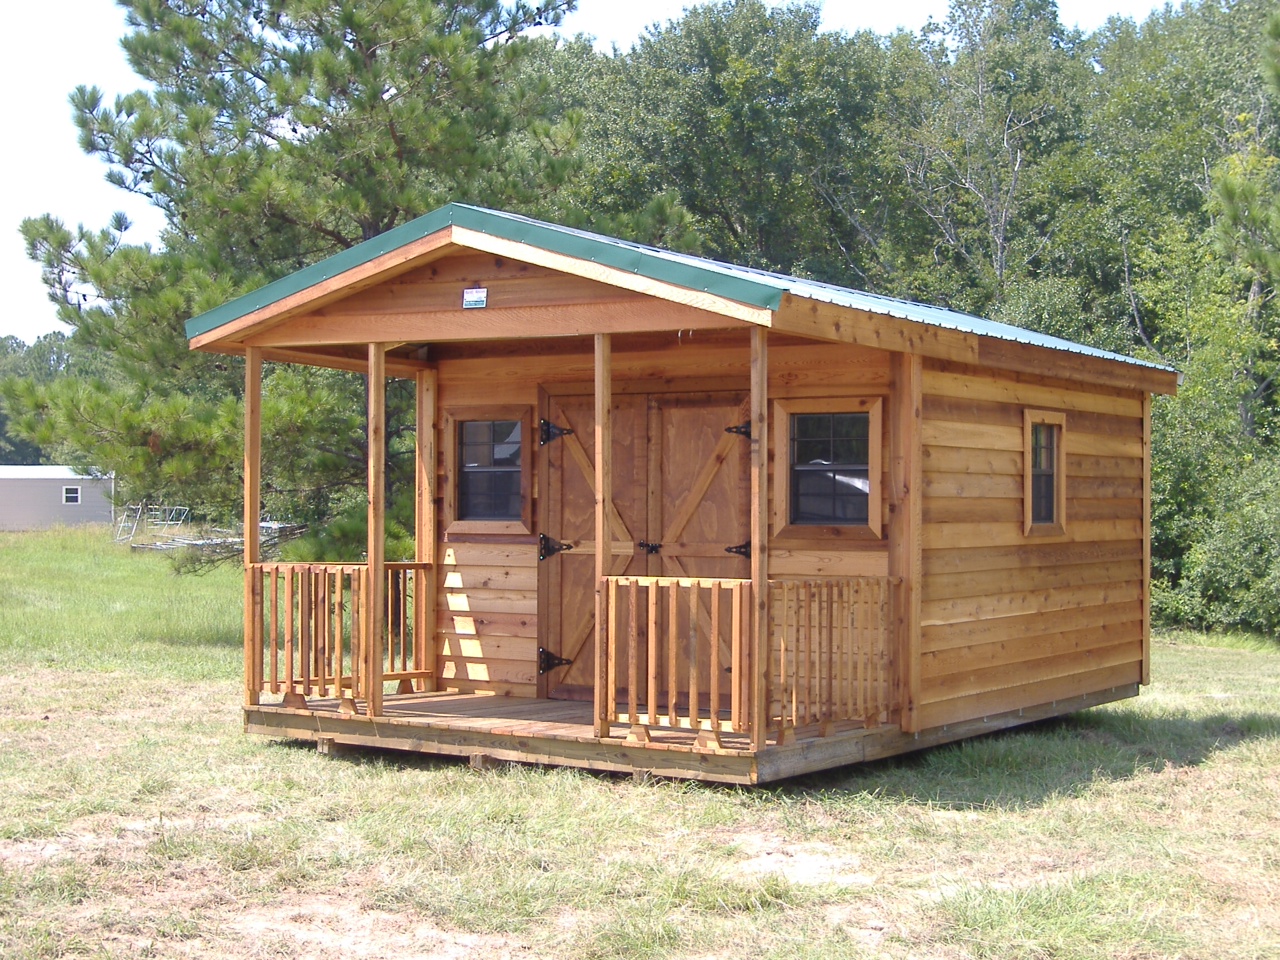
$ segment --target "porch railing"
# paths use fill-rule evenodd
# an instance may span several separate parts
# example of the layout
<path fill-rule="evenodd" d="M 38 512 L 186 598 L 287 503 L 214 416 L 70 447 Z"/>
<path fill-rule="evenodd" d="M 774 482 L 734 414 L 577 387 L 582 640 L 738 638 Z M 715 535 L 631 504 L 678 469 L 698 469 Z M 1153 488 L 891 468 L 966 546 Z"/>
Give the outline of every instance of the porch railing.
<path fill-rule="evenodd" d="M 368 635 L 369 567 L 365 564 L 260 563 L 245 568 L 253 607 L 245 640 L 251 673 L 245 680 L 250 692 L 282 695 L 288 703 L 298 697 L 333 697 L 367 701 L 374 684 L 396 682 L 401 693 L 421 687 L 434 673 L 431 626 L 426 622 L 427 604 L 416 602 L 431 591 L 430 564 L 386 563 L 385 608 L 381 611 L 382 639 L 375 651 Z"/>
<path fill-rule="evenodd" d="M 611 679 L 614 720 L 643 728 L 653 726 L 737 733 L 746 729 L 750 673 L 746 663 L 751 584 L 749 580 L 654 577 L 608 577 L 606 583 L 609 639 L 607 676 Z"/>
<path fill-rule="evenodd" d="M 753 696 L 751 635 L 752 585 L 749 580 L 672 577 L 625 577 L 605 577 L 607 672 L 606 708 L 610 721 L 631 724 L 632 732 L 647 737 L 649 728 L 690 729 L 713 734 L 751 734 Z M 816 727 L 815 733 L 829 732 L 833 724 L 876 726 L 889 721 L 896 708 L 890 622 L 892 579 L 879 577 L 769 581 L 769 630 L 764 692 L 768 733 L 782 739 L 801 728 Z"/>
<path fill-rule="evenodd" d="M 887 722 L 894 708 L 890 618 L 892 581 L 888 578 L 867 577 L 770 582 L 769 687 L 768 717 L 781 729 L 854 721 L 869 728 Z"/>

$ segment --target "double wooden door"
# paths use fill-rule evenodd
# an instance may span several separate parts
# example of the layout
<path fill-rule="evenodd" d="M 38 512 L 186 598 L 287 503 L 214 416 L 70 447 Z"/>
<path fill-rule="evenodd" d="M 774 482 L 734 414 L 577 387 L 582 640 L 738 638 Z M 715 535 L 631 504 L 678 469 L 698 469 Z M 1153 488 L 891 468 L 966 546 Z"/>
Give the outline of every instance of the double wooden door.
<path fill-rule="evenodd" d="M 749 421 L 749 399 L 743 392 L 687 394 L 615 394 L 612 407 L 612 503 L 607 506 L 613 546 L 608 575 L 729 578 L 747 578 L 750 568 L 745 554 L 726 551 L 749 542 L 749 440 L 740 432 L 728 431 Z M 545 695 L 557 699 L 592 699 L 594 679 L 595 576 L 594 401 L 592 395 L 546 397 L 546 418 L 557 426 L 574 431 L 545 445 L 540 528 L 554 543 L 572 547 L 542 560 L 541 646 L 568 662 L 545 673 Z"/>

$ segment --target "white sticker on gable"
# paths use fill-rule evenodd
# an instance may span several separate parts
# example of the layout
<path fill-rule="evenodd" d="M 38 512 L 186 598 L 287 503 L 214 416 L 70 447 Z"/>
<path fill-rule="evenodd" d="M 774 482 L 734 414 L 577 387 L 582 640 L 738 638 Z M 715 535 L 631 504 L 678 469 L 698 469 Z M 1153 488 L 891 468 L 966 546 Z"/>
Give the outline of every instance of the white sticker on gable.
<path fill-rule="evenodd" d="M 463 308 L 468 309 L 483 308 L 487 306 L 487 288 L 469 288 L 463 290 Z"/>

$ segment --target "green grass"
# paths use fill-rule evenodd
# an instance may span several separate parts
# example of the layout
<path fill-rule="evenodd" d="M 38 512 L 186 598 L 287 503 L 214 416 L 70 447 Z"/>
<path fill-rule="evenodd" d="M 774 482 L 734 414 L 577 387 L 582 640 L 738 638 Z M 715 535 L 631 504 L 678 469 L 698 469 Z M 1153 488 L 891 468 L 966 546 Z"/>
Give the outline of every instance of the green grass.
<path fill-rule="evenodd" d="M 753 790 L 515 766 L 477 773 L 459 762 L 370 751 L 326 759 L 303 745 L 246 737 L 240 730 L 240 577 L 236 570 L 178 579 L 163 558 L 116 549 L 98 532 L 0 537 L 0 887 L 0 957 L 324 957 L 414 955 L 576 958 L 1215 958 L 1280 958 L 1280 657 L 1272 647 L 1192 645 L 1179 635 L 1155 644 L 1154 684 L 1139 698 L 986 738 Z"/>

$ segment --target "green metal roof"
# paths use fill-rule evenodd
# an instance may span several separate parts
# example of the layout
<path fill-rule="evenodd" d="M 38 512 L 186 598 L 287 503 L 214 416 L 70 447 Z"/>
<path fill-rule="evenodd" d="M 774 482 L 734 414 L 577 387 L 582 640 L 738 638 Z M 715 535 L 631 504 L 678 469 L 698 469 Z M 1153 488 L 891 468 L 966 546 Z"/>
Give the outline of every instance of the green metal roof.
<path fill-rule="evenodd" d="M 189 339 L 204 334 L 452 225 L 613 268 L 688 289 L 698 290 L 763 309 L 776 310 L 785 294 L 917 322 L 930 326 L 1162 370 L 1172 368 L 943 308 L 911 302 L 789 276 L 732 265 L 539 221 L 523 216 L 457 203 L 452 203 L 193 318 L 185 324 Z"/>
<path fill-rule="evenodd" d="M 452 203 L 188 320 L 185 327 L 188 338 L 199 336 L 450 226 L 454 225 L 680 286 L 704 291 L 758 307 L 776 309 L 784 291 L 750 276 L 725 271 L 725 265 L 506 213 L 457 203 Z"/>

